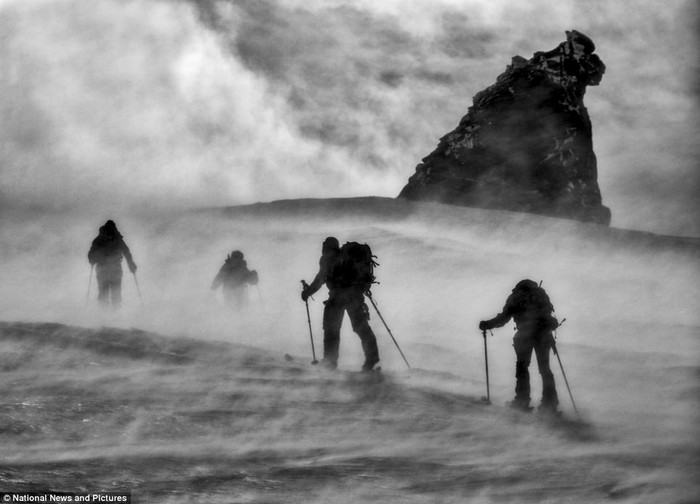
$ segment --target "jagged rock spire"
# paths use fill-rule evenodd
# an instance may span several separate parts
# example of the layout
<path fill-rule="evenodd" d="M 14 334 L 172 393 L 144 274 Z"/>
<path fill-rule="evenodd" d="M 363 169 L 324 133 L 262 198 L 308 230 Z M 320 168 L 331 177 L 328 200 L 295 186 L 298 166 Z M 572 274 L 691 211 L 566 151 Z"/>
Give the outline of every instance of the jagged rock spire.
<path fill-rule="evenodd" d="M 517 55 L 494 84 L 476 94 L 471 107 L 455 129 L 441 138 L 438 147 L 420 163 L 399 196 L 406 199 L 436 201 L 459 205 L 529 212 L 609 225 L 611 216 L 609 208 L 603 206 L 597 179 L 597 162 L 593 147 L 591 122 L 583 100 L 587 85 L 599 85 L 606 67 L 594 52 L 595 44 L 581 32 L 566 31 L 567 40 L 551 51 L 535 53 L 529 61 Z"/>

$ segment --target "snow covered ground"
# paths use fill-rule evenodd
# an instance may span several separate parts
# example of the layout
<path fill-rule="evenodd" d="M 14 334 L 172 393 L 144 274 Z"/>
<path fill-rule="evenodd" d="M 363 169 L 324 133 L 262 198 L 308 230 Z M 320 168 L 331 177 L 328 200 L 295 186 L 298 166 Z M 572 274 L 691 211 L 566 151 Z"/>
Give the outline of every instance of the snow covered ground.
<path fill-rule="evenodd" d="M 683 503 L 698 502 L 700 343 L 698 242 L 534 216 L 376 198 L 281 201 L 220 210 L 125 216 L 2 212 L 0 231 L 0 391 L 0 490 L 126 490 L 143 502 L 443 502 L 576 502 Z M 564 323 L 558 334 L 559 350 L 584 425 L 557 426 L 509 412 L 502 404 L 512 397 L 514 366 L 510 324 L 488 338 L 492 407 L 479 404 L 485 388 L 483 342 L 477 323 L 498 313 L 515 283 L 524 278 L 542 281 Z M 361 345 L 346 321 L 342 331 L 340 373 L 325 373 L 310 365 L 311 353 L 305 306 L 299 298 L 301 278 L 310 281 L 316 273 L 322 240 L 327 236 L 370 243 L 379 263 L 374 298 L 412 367 L 409 371 L 375 313 L 370 321 L 379 340 L 382 375 L 355 374 L 362 362 Z M 86 306 L 90 271 L 85 254 L 100 225 L 110 217 L 116 221 L 137 262 L 141 304 L 133 277 L 124 275 L 124 307 L 116 314 L 96 307 L 94 283 Z M 208 286 L 225 258 L 234 248 L 244 251 L 249 267 L 260 272 L 260 285 L 250 290 L 247 310 L 234 314 Z M 317 353 L 322 351 L 321 317 L 325 290 L 309 303 Z M 556 359 L 553 366 L 564 413 L 575 417 Z M 533 391 L 539 393 L 540 382 L 533 363 Z"/>

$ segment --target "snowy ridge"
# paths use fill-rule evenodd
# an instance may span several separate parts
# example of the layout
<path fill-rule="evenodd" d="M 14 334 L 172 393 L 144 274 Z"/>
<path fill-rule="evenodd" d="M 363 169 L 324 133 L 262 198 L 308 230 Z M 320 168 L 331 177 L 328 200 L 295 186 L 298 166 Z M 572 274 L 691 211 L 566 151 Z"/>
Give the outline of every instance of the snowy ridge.
<path fill-rule="evenodd" d="M 535 230 L 541 232 L 574 234 L 580 238 L 640 247 L 651 247 L 664 249 L 686 250 L 693 254 L 700 254 L 700 237 L 674 236 L 581 223 L 569 220 L 502 210 L 490 210 L 475 208 L 465 208 L 430 202 L 413 202 L 400 199 L 380 197 L 357 197 L 353 198 L 325 198 L 284 200 L 229 207 L 223 210 L 224 215 L 231 217 L 257 217 L 266 216 L 278 218 L 322 218 L 330 213 L 338 217 L 360 222 L 364 219 L 394 222 L 409 219 L 413 222 L 425 222 L 438 221 L 442 224 L 490 229 L 496 225 L 500 232 L 515 232 L 526 224 L 528 230 L 534 226 Z M 220 208 L 205 211 L 220 212 Z"/>

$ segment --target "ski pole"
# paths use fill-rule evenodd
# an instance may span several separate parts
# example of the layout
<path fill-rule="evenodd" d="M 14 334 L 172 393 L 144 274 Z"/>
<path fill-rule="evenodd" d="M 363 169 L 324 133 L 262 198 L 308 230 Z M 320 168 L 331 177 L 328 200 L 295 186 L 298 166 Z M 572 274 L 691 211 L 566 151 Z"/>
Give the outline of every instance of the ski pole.
<path fill-rule="evenodd" d="M 485 328 L 482 332 L 484 343 L 485 365 L 486 381 L 487 393 L 486 397 L 482 397 L 482 401 L 483 401 L 487 404 L 491 404 L 490 397 L 489 371 L 488 361 L 487 342 L 487 336 Z"/>
<path fill-rule="evenodd" d="M 85 306 L 87 308 L 89 300 L 91 285 L 93 272 L 94 268 L 94 264 L 91 264 L 90 275 L 88 285 L 87 293 L 86 297 Z"/>
<path fill-rule="evenodd" d="M 140 300 L 141 306 L 143 309 L 143 301 L 140 290 L 139 285 L 136 274 L 135 272 L 132 272 L 135 283 L 137 290 L 138 295 Z"/>
<path fill-rule="evenodd" d="M 384 325 L 400 353 L 408 368 L 411 369 L 411 367 L 398 344 L 392 333 L 381 314 L 378 308 L 371 295 L 371 292 L 367 292 L 367 296 Z"/>
<path fill-rule="evenodd" d="M 571 391 L 564 369 L 555 343 L 553 347 L 553 351 L 556 356 L 560 366 L 570 398 L 575 412 L 576 412 L 577 417 L 581 417 L 578 411 Z"/>
<path fill-rule="evenodd" d="M 555 342 L 553 345 L 553 352 L 557 358 L 559 363 L 566 386 L 576 415 L 580 418 L 580 415 L 575 404 L 575 402 L 568 382 L 558 350 L 556 344 L 556 336 L 554 336 Z M 559 324 L 557 328 L 561 326 L 567 319 L 563 319 Z"/>
<path fill-rule="evenodd" d="M 308 298 L 305 302 L 307 315 L 308 327 L 309 325 L 310 339 L 313 359 L 312 364 L 314 365 L 318 364 L 318 360 L 316 358 L 314 342 L 313 337 L 312 328 L 310 319 L 310 315 L 308 303 Z M 308 284 L 303 280 L 301 280 L 302 286 L 303 284 L 304 289 L 308 288 Z"/>
<path fill-rule="evenodd" d="M 264 304 L 263 299 L 260 292 L 259 286 L 256 283 L 256 288 L 259 300 L 261 304 Z"/>

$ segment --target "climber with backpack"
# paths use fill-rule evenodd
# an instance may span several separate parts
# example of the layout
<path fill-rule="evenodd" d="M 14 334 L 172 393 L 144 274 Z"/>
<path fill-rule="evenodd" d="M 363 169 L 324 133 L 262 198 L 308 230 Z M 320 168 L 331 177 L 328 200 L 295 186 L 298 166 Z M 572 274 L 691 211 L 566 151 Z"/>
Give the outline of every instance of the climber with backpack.
<path fill-rule="evenodd" d="M 486 330 L 504 326 L 512 317 L 516 326 L 516 332 L 513 341 L 516 357 L 516 375 L 515 398 L 509 403 L 512 408 L 525 411 L 530 411 L 530 390 L 529 367 L 533 351 L 536 356 L 539 372 L 542 378 L 542 397 L 538 412 L 556 414 L 559 402 L 553 375 L 549 363 L 549 351 L 554 348 L 555 342 L 552 332 L 558 327 L 559 323 L 553 314 L 554 308 L 545 290 L 533 280 L 525 279 L 517 284 L 508 298 L 502 312 L 492 319 L 480 322 L 479 329 L 485 334 Z"/>
<path fill-rule="evenodd" d="M 135 276 L 137 268 L 129 248 L 126 244 L 114 221 L 108 220 L 99 229 L 99 234 L 92 242 L 88 254 L 88 261 L 91 266 L 90 283 L 92 283 L 92 270 L 95 269 L 98 288 L 98 302 L 104 307 L 110 306 L 114 309 L 120 308 L 122 301 L 121 291 L 122 281 L 122 258 L 126 259 L 130 272 Z M 88 286 L 88 298 L 89 296 L 89 284 Z"/>
<path fill-rule="evenodd" d="M 247 303 L 247 285 L 257 285 L 259 280 L 257 271 L 248 269 L 244 254 L 239 250 L 233 250 L 227 257 L 213 281 L 210 289 L 215 290 L 220 286 L 222 287 L 224 299 L 227 305 L 237 311 Z"/>
<path fill-rule="evenodd" d="M 336 369 L 339 355 L 340 333 L 344 313 L 347 312 L 354 332 L 360 337 L 365 357 L 365 361 L 362 367 L 362 371 L 371 371 L 379 361 L 379 356 L 376 338 L 369 324 L 369 311 L 363 295 L 368 294 L 374 279 L 373 268 L 375 264 L 369 245 L 349 242 L 340 247 L 336 237 L 327 237 L 323 243 L 318 273 L 310 285 L 303 282 L 304 287 L 300 296 L 305 302 L 325 284 L 329 291 L 329 297 L 325 302 L 323 319 L 324 341 L 324 352 L 321 364 L 330 369 Z"/>

